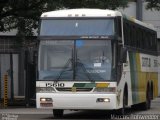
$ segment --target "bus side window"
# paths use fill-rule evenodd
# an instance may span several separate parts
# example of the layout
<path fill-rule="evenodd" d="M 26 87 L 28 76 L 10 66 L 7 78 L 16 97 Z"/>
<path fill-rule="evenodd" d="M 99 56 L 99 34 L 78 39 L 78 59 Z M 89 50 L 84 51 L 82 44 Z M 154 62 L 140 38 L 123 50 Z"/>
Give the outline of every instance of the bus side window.
<path fill-rule="evenodd" d="M 154 51 L 157 51 L 157 40 L 156 33 L 153 33 L 152 36 L 152 38 L 154 42 L 154 46 L 152 47 L 154 47 Z"/>
<path fill-rule="evenodd" d="M 126 22 L 124 22 L 123 26 L 124 38 L 124 44 L 127 45 L 128 45 L 128 39 L 127 26 Z"/>
<path fill-rule="evenodd" d="M 122 35 L 122 28 L 121 23 L 122 25 L 121 21 L 121 17 L 117 17 L 116 22 L 116 32 L 119 38 L 120 37 L 121 39 Z"/>
<path fill-rule="evenodd" d="M 131 24 L 130 27 L 130 46 L 133 47 L 133 29 Z"/>
<path fill-rule="evenodd" d="M 133 33 L 133 47 L 137 48 L 135 47 L 137 47 L 136 36 L 136 27 L 133 25 L 132 29 L 133 31 L 132 35 Z"/>
<path fill-rule="evenodd" d="M 145 49 L 146 49 L 146 45 L 147 47 L 146 43 L 147 44 L 146 39 L 145 35 L 146 37 L 146 35 L 144 31 L 142 29 L 142 48 Z"/>
<path fill-rule="evenodd" d="M 131 43 L 131 37 L 130 33 L 131 31 L 130 26 L 131 25 L 127 24 L 128 32 L 128 44 L 130 47 Z"/>
<path fill-rule="evenodd" d="M 118 18 L 118 29 L 119 37 L 122 37 L 122 29 L 121 22 L 121 18 Z"/>
<path fill-rule="evenodd" d="M 139 33 L 139 28 L 137 28 L 136 31 L 136 47 L 139 48 L 140 46 Z"/>

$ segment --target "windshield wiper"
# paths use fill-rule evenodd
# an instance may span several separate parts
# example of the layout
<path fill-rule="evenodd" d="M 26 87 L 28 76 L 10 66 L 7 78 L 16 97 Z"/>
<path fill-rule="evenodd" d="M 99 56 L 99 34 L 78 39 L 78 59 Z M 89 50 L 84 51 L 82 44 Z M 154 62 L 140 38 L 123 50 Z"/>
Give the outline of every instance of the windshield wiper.
<path fill-rule="evenodd" d="M 62 69 L 59 75 L 57 76 L 56 81 L 60 81 L 59 80 L 63 74 L 66 70 L 67 67 L 68 69 L 69 64 L 72 63 L 72 58 L 68 59 L 68 60 Z"/>
<path fill-rule="evenodd" d="M 73 56 L 74 56 L 74 53 L 72 48 L 72 58 L 69 58 L 68 60 L 62 69 L 59 75 L 57 76 L 56 81 L 59 81 L 60 78 L 60 79 L 64 72 L 67 71 L 66 69 L 69 65 L 71 63 L 72 68 L 71 69 L 74 70 L 74 60 L 73 59 L 74 57 Z M 69 71 L 69 70 L 68 70 Z"/>
<path fill-rule="evenodd" d="M 92 78 L 89 72 L 87 72 L 87 70 L 85 66 L 81 61 L 81 60 L 77 58 L 77 62 L 76 62 L 79 66 L 80 64 L 80 66 L 88 78 L 91 82 L 95 82 Z M 77 66 L 76 67 L 77 69 Z"/>

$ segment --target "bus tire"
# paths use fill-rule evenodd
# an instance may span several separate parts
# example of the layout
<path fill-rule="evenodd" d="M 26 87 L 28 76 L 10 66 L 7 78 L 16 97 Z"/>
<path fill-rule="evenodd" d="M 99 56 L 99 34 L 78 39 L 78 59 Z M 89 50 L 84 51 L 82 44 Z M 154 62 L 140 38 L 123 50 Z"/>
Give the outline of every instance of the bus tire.
<path fill-rule="evenodd" d="M 154 97 L 153 92 L 153 82 L 151 82 L 151 99 L 152 101 Z"/>
<path fill-rule="evenodd" d="M 147 110 L 151 108 L 151 94 L 152 94 L 150 90 L 148 89 L 147 88 L 146 98 L 146 102 L 142 103 L 141 106 L 142 110 Z"/>
<path fill-rule="evenodd" d="M 128 96 L 127 92 L 124 92 L 123 97 L 123 104 L 122 108 L 117 111 L 117 114 L 120 115 L 125 115 L 126 113 L 126 107 L 128 103 Z M 126 89 L 125 88 L 125 90 L 126 90 Z"/>
<path fill-rule="evenodd" d="M 63 115 L 64 110 L 58 109 L 53 109 L 53 116 L 56 118 L 61 118 Z"/>

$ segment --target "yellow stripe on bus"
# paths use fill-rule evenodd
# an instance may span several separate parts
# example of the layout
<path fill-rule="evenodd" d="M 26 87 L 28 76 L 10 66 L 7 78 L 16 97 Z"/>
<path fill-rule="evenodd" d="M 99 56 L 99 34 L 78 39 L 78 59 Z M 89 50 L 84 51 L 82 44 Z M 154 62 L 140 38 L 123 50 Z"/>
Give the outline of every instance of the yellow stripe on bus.
<path fill-rule="evenodd" d="M 96 83 L 96 87 L 101 88 L 107 87 L 111 84 L 109 83 Z"/>

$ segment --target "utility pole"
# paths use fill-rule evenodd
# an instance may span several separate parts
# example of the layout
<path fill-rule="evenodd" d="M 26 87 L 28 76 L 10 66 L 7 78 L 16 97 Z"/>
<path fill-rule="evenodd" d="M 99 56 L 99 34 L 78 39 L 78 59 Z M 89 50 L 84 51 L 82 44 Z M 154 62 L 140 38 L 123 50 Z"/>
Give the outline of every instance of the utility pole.
<path fill-rule="evenodd" d="M 140 20 L 141 22 L 143 19 L 143 0 L 137 0 L 136 3 L 136 19 Z"/>

